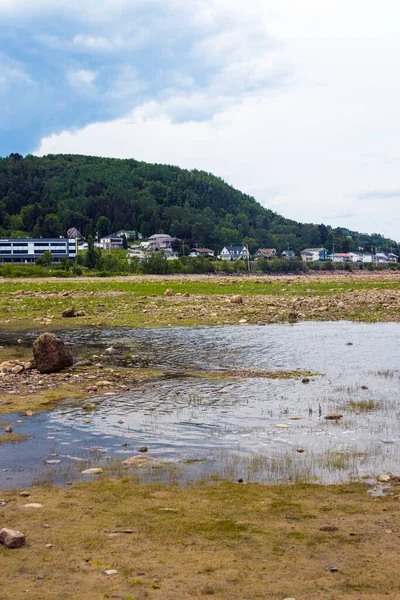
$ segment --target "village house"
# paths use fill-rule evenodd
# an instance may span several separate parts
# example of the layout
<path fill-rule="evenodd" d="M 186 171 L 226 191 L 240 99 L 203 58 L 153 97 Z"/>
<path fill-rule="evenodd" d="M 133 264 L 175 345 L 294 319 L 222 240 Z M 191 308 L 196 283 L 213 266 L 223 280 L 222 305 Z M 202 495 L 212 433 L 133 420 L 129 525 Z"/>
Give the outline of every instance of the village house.
<path fill-rule="evenodd" d="M 292 250 L 284 250 L 281 254 L 281 258 L 286 259 L 296 259 L 296 253 Z"/>
<path fill-rule="evenodd" d="M 223 248 L 220 254 L 220 258 L 223 260 L 229 261 L 242 259 L 247 260 L 250 256 L 247 246 L 239 245 L 241 246 L 229 246 Z"/>
<path fill-rule="evenodd" d="M 391 263 L 392 262 L 396 262 L 397 264 L 398 260 L 398 256 L 392 253 L 388 253 L 388 255 L 387 255 Z"/>
<path fill-rule="evenodd" d="M 79 241 L 83 241 L 85 239 L 76 227 L 72 227 L 67 230 L 67 237 L 70 239 L 74 239 Z"/>
<path fill-rule="evenodd" d="M 356 252 L 351 252 L 348 254 L 350 254 L 352 262 L 357 263 L 372 263 L 373 261 L 373 257 L 372 253 Z"/>
<path fill-rule="evenodd" d="M 178 246 L 179 248 L 179 240 L 167 234 L 154 234 L 148 238 L 149 248 L 153 250 L 159 250 L 174 249 Z"/>
<path fill-rule="evenodd" d="M 168 260 L 175 260 L 179 259 L 179 252 L 176 250 L 167 248 L 163 251 L 164 253 L 165 258 Z"/>
<path fill-rule="evenodd" d="M 123 241 L 121 237 L 113 235 L 109 235 L 100 239 L 100 247 L 105 250 L 118 249 L 123 249 Z"/>
<path fill-rule="evenodd" d="M 373 262 L 380 264 L 381 263 L 386 263 L 391 262 L 390 258 L 389 257 L 386 253 L 380 252 L 378 253 L 376 253 L 373 258 Z"/>
<path fill-rule="evenodd" d="M 276 249 L 272 248 L 261 248 L 259 249 L 258 249 L 254 257 L 256 261 L 260 258 L 271 259 L 273 259 L 277 257 L 277 253 Z"/>
<path fill-rule="evenodd" d="M 327 260 L 328 254 L 328 250 L 324 248 L 305 248 L 301 253 L 301 257 L 303 261 L 308 262 L 319 261 L 323 261 Z"/>
<path fill-rule="evenodd" d="M 353 262 L 351 253 L 335 253 L 328 256 L 328 259 L 334 261 L 332 262 L 338 263 Z"/>
<path fill-rule="evenodd" d="M 211 249 L 207 248 L 192 248 L 189 254 L 189 257 L 206 256 L 210 257 L 214 257 L 216 252 Z"/>
<path fill-rule="evenodd" d="M 132 239 L 136 239 L 137 233 L 135 230 L 121 230 L 113 234 L 117 237 L 121 237 L 125 236 L 127 240 Z M 139 238 L 141 237 L 139 236 L 138 236 Z"/>

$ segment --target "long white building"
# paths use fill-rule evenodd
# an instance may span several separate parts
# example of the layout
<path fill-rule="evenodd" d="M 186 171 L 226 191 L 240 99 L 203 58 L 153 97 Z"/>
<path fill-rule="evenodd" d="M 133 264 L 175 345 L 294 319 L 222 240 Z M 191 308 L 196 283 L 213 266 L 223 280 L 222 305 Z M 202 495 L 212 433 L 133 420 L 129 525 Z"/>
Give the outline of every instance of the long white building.
<path fill-rule="evenodd" d="M 8 239 L 0 239 L 0 262 L 34 263 L 46 251 L 50 251 L 53 256 L 54 262 L 60 262 L 62 257 L 69 259 L 75 259 L 76 255 L 76 240 L 65 238 L 10 238 Z"/>

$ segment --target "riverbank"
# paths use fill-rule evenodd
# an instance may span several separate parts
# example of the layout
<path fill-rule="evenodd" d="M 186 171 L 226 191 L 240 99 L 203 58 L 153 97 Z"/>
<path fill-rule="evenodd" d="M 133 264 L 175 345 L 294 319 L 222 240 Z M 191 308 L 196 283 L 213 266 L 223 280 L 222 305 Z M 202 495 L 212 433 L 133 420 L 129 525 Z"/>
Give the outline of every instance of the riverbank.
<path fill-rule="evenodd" d="M 397 576 L 400 522 L 398 486 L 394 485 L 385 497 L 373 499 L 364 485 L 355 483 L 338 486 L 296 485 L 269 486 L 223 482 L 185 488 L 155 485 L 134 485 L 126 480 L 105 479 L 64 489 L 46 486 L 31 488 L 29 498 L 20 496 L 18 491 L 2 492 L 1 526 L 21 530 L 26 536 L 26 547 L 13 550 L 0 546 L 1 571 L 1 597 L 5 600 L 25 598 L 94 599 L 104 598 L 180 600 L 210 596 L 232 600 L 303 598 L 310 600 L 364 599 L 377 600 L 386 595 L 393 598 L 400 594 L 400 586 Z M 36 508 L 24 507 L 33 503 L 42 505 Z"/>
<path fill-rule="evenodd" d="M 287 322 L 344 320 L 372 322 L 385 321 L 400 321 L 400 273 L 396 272 L 364 273 L 327 273 L 302 276 L 265 277 L 257 276 L 140 276 L 108 279 L 96 278 L 17 280 L 1 280 L 0 285 L 0 321 L 3 328 L 23 329 L 28 327 L 43 328 L 77 327 L 154 326 L 166 327 L 171 326 L 253 324 L 262 324 Z M 62 318 L 62 312 L 74 307 L 76 318 Z"/>

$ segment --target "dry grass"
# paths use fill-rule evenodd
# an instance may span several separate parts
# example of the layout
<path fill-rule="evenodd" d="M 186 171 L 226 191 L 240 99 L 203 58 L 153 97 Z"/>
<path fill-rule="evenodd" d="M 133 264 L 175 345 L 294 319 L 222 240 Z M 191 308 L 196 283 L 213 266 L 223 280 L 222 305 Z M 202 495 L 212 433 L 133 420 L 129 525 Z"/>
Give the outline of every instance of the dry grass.
<path fill-rule="evenodd" d="M 302 484 L 287 486 L 240 485 L 226 482 L 189 488 L 159 486 L 133 485 L 128 480 L 103 480 L 99 482 L 77 485 L 70 489 L 53 488 L 48 486 L 32 489 L 29 501 L 42 503 L 43 509 L 22 509 L 26 501 L 13 491 L 1 494 L 10 502 L 2 510 L 1 525 L 23 530 L 27 536 L 27 547 L 16 550 L 0 549 L 1 576 L 0 597 L 4 600 L 32 599 L 87 600 L 105 598 L 183 600 L 211 595 L 216 598 L 248 600 L 259 598 L 279 600 L 289 597 L 317 600 L 358 599 L 379 600 L 384 596 L 400 598 L 400 583 L 398 577 L 398 540 L 400 521 L 398 498 L 394 496 L 380 499 L 371 499 L 364 485 L 358 484 L 326 487 Z M 320 526 L 337 526 L 336 532 L 321 532 Z M 109 578 L 104 573 L 107 568 L 116 569 L 118 574 Z M 329 567 L 337 567 L 338 573 L 329 572 Z"/>

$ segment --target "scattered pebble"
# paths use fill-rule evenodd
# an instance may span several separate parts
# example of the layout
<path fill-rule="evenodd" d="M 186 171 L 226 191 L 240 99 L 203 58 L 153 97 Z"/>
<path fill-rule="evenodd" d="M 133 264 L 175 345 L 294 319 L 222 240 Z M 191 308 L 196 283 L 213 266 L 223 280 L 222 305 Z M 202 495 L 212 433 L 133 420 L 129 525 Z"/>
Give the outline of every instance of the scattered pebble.
<path fill-rule="evenodd" d="M 118 575 L 118 571 L 117 570 L 109 569 L 107 570 L 105 570 L 104 573 L 105 574 L 108 576 Z"/>

